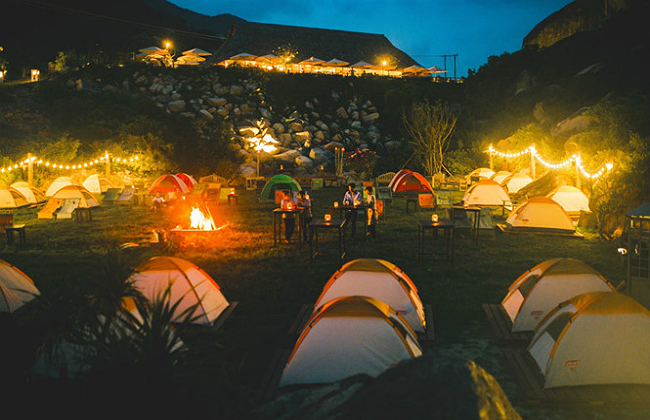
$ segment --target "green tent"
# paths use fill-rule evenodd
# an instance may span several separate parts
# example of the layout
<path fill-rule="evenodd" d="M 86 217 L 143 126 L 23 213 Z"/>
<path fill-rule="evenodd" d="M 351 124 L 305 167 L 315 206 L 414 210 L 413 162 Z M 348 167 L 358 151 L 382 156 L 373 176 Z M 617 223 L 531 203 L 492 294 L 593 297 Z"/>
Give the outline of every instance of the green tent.
<path fill-rule="evenodd" d="M 275 200 L 275 190 L 281 190 L 300 191 L 301 187 L 299 183 L 289 176 L 284 174 L 277 174 L 270 179 L 266 184 L 263 189 L 260 195 L 260 201 L 271 201 Z"/>

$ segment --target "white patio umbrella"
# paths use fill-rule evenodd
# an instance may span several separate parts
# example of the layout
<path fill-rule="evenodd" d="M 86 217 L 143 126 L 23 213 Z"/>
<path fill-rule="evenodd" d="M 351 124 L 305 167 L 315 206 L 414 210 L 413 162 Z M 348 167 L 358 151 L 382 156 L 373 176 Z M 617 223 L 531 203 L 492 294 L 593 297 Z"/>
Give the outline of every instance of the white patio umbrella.
<path fill-rule="evenodd" d="M 325 62 L 325 61 L 320 59 L 313 56 L 308 59 L 302 61 L 298 64 L 310 65 L 321 64 Z"/>
<path fill-rule="evenodd" d="M 334 59 L 328 61 L 322 64 L 324 66 L 341 67 L 348 66 L 349 64 L 349 62 L 348 62 L 334 58 Z"/>
<path fill-rule="evenodd" d="M 187 56 L 187 55 L 202 56 L 208 56 L 213 54 L 209 52 L 198 48 L 193 48 L 193 49 L 182 52 L 182 55 Z"/>
<path fill-rule="evenodd" d="M 254 60 L 258 57 L 255 55 L 244 52 L 243 52 L 236 55 L 230 57 L 231 60 Z"/>
<path fill-rule="evenodd" d="M 145 53 L 151 55 L 160 55 L 164 56 L 165 55 L 169 55 L 169 51 L 166 50 L 156 46 L 151 46 L 139 50 L 140 52 Z"/>

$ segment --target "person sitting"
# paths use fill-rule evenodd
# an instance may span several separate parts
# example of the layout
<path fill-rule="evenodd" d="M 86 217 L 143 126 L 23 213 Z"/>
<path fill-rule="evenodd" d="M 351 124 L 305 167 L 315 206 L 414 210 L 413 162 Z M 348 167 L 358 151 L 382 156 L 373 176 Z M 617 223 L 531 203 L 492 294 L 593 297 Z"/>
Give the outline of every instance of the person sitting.
<path fill-rule="evenodd" d="M 373 193 L 373 188 L 369 186 L 365 188 L 366 194 L 366 201 L 367 207 L 366 211 L 367 219 L 367 231 L 366 236 L 371 236 L 374 241 L 376 238 L 377 210 L 376 212 L 376 199 Z"/>
<path fill-rule="evenodd" d="M 302 218 L 302 224 L 303 238 L 305 242 L 308 242 L 309 231 L 309 226 L 312 220 L 311 201 L 308 194 L 306 194 L 305 190 L 300 190 L 298 193 L 297 207 L 303 209 Z"/>
<path fill-rule="evenodd" d="M 356 191 L 356 187 L 355 183 L 349 183 L 348 186 L 348 190 L 345 192 L 342 204 L 345 206 L 353 207 L 345 210 L 345 214 L 346 226 L 351 223 L 351 236 L 355 236 L 356 228 L 357 210 L 355 207 L 361 203 L 361 192 Z"/>
<path fill-rule="evenodd" d="M 152 199 L 151 210 L 160 211 L 165 204 L 165 200 L 161 195 L 158 191 Z"/>
<path fill-rule="evenodd" d="M 283 213 L 283 218 L 285 229 L 285 243 L 289 243 L 295 229 L 295 217 L 293 214 Z M 297 203 L 293 198 L 291 192 L 288 190 L 283 190 L 283 198 L 280 203 L 282 210 L 289 210 L 297 208 Z"/>

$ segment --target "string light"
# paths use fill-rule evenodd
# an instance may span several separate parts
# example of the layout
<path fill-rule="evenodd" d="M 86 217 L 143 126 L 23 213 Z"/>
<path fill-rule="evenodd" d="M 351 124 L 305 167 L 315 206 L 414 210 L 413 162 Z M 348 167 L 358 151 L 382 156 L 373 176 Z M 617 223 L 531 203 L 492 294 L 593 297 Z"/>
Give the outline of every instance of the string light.
<path fill-rule="evenodd" d="M 43 165 L 48 168 L 57 169 L 76 170 L 89 167 L 99 163 L 103 163 L 107 157 L 104 156 L 82 163 L 70 165 L 70 164 L 57 163 L 46 161 L 35 156 L 30 156 L 30 157 L 12 165 L 8 165 L 0 168 L 0 173 L 9 173 L 30 163 L 38 165 L 44 164 Z M 116 163 L 132 163 L 139 160 L 139 156 L 135 155 L 129 158 L 125 158 L 117 157 L 113 159 Z"/>
<path fill-rule="evenodd" d="M 508 159 L 515 158 L 530 154 L 540 163 L 544 166 L 550 169 L 560 169 L 568 166 L 575 162 L 577 168 L 580 173 L 587 178 L 592 179 L 597 179 L 613 169 L 613 162 L 608 162 L 601 166 L 599 170 L 593 173 L 586 170 L 582 163 L 580 156 L 574 154 L 570 158 L 558 163 L 551 163 L 545 160 L 538 154 L 536 149 L 532 145 L 527 148 L 515 153 L 504 153 L 496 150 L 491 144 L 486 152 L 492 155 Z"/>

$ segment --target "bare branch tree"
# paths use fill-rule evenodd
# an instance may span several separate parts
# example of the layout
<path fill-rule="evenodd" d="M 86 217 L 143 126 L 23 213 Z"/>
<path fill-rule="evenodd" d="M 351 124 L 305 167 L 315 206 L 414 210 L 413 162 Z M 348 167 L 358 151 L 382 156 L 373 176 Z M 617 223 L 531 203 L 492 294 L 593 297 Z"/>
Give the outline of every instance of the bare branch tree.
<path fill-rule="evenodd" d="M 411 143 L 415 148 L 415 152 L 421 159 L 425 170 L 429 176 L 438 174 L 442 171 L 444 155 L 448 149 L 450 140 L 456 125 L 457 118 L 447 105 L 440 102 L 433 104 L 425 101 L 413 104 L 408 114 L 402 113 L 402 119 L 405 127 L 408 133 L 412 138 Z"/>

